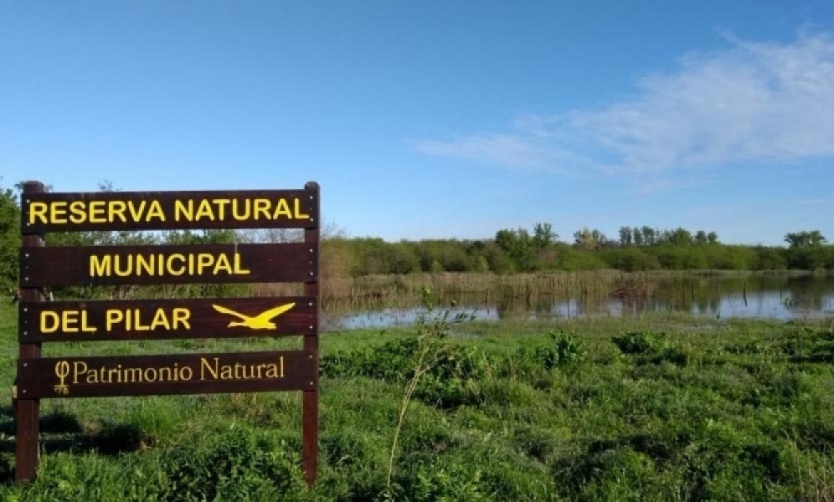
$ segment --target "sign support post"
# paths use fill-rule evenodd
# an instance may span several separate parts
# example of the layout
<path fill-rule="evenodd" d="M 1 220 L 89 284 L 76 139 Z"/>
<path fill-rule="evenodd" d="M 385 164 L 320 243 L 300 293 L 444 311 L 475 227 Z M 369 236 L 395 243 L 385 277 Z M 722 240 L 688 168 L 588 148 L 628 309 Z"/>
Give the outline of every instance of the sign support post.
<path fill-rule="evenodd" d="M 15 479 L 17 483 L 25 483 L 34 478 L 38 463 L 39 450 L 38 446 L 39 432 L 39 399 L 31 399 L 23 393 L 18 396 L 16 384 L 13 390 L 15 425 L 16 432 L 15 441 Z M 27 327 L 19 326 L 20 335 L 19 358 L 24 365 L 26 360 L 37 359 L 41 357 L 41 344 L 28 342 L 26 338 L 29 334 Z M 37 287 L 20 287 L 20 302 L 43 302 L 43 295 Z M 26 182 L 23 187 L 23 204 L 27 204 L 27 197 L 34 194 L 39 194 L 45 191 L 44 184 L 37 182 Z M 41 236 L 36 234 L 24 234 L 22 238 L 22 245 L 26 247 L 41 247 L 45 245 Z M 21 266 L 21 281 L 24 273 Z"/>
<path fill-rule="evenodd" d="M 317 470 L 318 418 L 318 323 L 315 323 L 316 329 L 315 333 L 309 333 L 304 336 L 304 350 L 314 354 L 315 368 L 315 384 L 313 389 L 302 391 L 303 400 L 302 465 L 306 482 L 310 487 L 315 482 Z M 320 230 L 316 229 L 304 229 L 304 244 L 315 250 L 315 256 L 319 255 Z M 320 303 L 319 287 L 317 278 L 313 280 L 309 280 L 304 283 L 304 294 L 309 297 L 315 297 L 316 318 L 318 318 L 318 311 Z M 308 183 L 305 188 L 311 191 L 315 199 L 316 208 L 315 213 L 319 214 L 319 187 L 317 183 Z"/>

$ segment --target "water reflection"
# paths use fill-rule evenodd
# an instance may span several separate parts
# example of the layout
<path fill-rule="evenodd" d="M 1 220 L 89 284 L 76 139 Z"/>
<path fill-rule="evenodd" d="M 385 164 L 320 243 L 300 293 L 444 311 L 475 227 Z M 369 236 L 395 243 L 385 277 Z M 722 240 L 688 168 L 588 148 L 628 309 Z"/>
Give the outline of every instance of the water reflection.
<path fill-rule="evenodd" d="M 487 302 L 484 294 L 457 296 L 455 306 L 439 306 L 436 310 L 443 312 L 448 311 L 453 315 L 461 312 L 474 314 L 477 320 L 494 320 L 510 318 L 579 318 L 599 316 L 624 316 L 650 312 L 686 312 L 696 315 L 724 318 L 807 319 L 834 317 L 834 276 L 783 276 L 735 276 L 659 278 L 648 287 L 637 291 L 613 291 L 606 294 L 581 294 L 562 296 L 547 294 L 533 294 L 493 298 Z M 366 307 L 363 311 L 348 311 L 344 308 L 326 308 L 323 314 L 324 330 L 398 326 L 414 324 L 425 311 L 422 307 L 387 308 L 382 305 Z"/>

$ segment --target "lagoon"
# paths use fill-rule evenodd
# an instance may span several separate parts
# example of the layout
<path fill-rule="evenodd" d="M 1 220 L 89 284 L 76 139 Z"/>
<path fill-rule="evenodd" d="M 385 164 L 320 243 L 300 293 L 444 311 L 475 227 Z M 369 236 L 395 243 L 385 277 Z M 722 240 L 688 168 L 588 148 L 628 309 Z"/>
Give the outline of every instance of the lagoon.
<path fill-rule="evenodd" d="M 597 290 L 587 285 L 559 290 L 538 288 L 498 288 L 494 291 L 460 291 L 456 294 L 443 290 L 434 310 L 453 313 L 472 313 L 476 319 L 486 321 L 506 319 L 559 319 L 632 316 L 647 313 L 681 313 L 714 318 L 732 318 L 797 320 L 834 318 L 834 275 L 758 274 L 662 274 L 641 274 L 637 277 L 622 275 L 618 280 L 596 281 L 600 286 Z M 375 301 L 332 302 L 323 312 L 325 330 L 392 327 L 413 324 L 426 310 L 417 296 L 408 300 L 409 294 L 403 293 L 392 298 L 384 295 Z"/>

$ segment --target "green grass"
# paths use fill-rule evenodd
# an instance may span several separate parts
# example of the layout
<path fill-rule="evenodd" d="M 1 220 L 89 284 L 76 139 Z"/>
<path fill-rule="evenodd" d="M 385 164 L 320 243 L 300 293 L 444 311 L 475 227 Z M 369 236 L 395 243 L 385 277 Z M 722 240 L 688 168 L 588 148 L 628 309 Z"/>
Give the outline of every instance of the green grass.
<path fill-rule="evenodd" d="M 15 500 L 453 500 L 834 500 L 834 329 L 830 322 L 814 324 L 692 318 L 684 315 L 649 315 L 630 318 L 456 324 L 448 327 L 436 365 L 420 380 L 403 425 L 390 489 L 386 485 L 387 465 L 405 384 L 414 368 L 414 328 L 327 333 L 321 336 L 320 465 L 316 486 L 307 490 L 300 473 L 301 407 L 299 392 L 47 400 L 41 403 L 41 464 L 37 480 L 25 489 L 12 484 L 14 430 L 10 402 L 0 408 L 0 498 Z M 300 347 L 298 339 L 48 344 L 43 355 L 257 350 Z M 15 310 L 0 308 L 0 379 L 7 389 L 12 384 L 17 353 Z"/>

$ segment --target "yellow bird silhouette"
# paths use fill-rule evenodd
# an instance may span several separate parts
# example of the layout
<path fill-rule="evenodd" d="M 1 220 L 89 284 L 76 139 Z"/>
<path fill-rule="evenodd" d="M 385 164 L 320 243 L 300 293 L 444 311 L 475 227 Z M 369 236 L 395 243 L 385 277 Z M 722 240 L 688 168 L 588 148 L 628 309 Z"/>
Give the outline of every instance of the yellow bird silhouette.
<path fill-rule="evenodd" d="M 214 304 L 212 306 L 215 310 L 221 313 L 231 315 L 241 319 L 241 321 L 231 321 L 227 327 L 247 327 L 254 330 L 265 329 L 276 329 L 276 324 L 271 320 L 275 317 L 286 312 L 294 307 L 295 303 L 289 303 L 268 310 L 256 316 L 248 316 L 222 306 Z"/>

